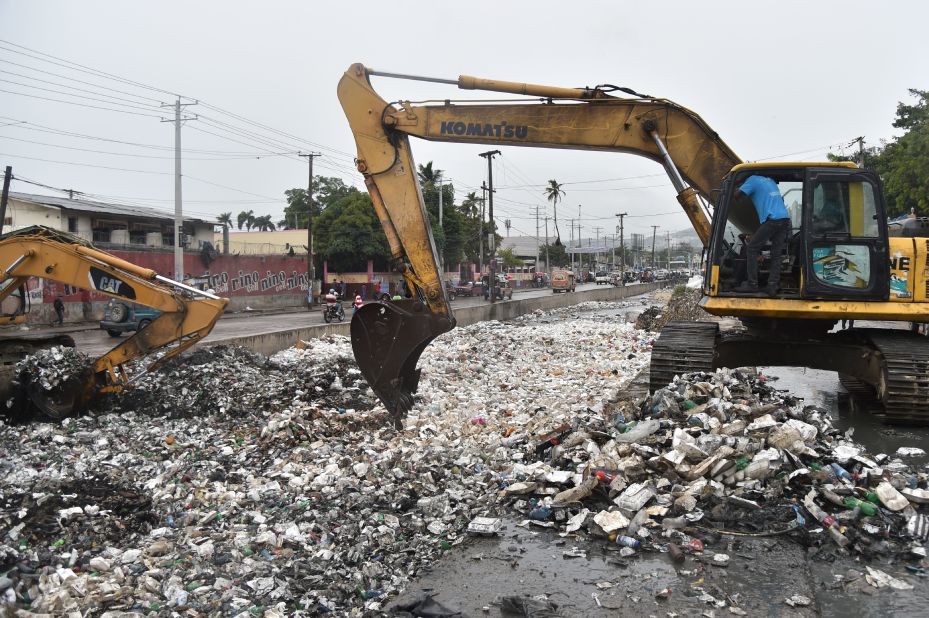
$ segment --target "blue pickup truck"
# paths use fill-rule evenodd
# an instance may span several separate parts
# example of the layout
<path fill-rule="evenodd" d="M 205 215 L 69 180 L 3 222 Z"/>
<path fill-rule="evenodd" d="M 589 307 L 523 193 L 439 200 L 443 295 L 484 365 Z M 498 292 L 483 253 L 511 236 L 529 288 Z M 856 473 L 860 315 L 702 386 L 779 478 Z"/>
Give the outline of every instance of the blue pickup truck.
<path fill-rule="evenodd" d="M 160 311 L 130 302 L 111 299 L 106 306 L 103 319 L 100 323 L 100 328 L 113 337 L 119 337 L 124 333 L 142 330 L 153 320 L 161 315 Z"/>

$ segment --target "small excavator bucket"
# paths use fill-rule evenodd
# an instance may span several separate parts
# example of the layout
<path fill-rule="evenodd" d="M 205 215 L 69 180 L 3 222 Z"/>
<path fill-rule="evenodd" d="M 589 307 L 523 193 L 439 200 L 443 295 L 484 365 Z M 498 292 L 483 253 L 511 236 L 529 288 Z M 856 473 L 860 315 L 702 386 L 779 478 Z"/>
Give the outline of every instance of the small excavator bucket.
<path fill-rule="evenodd" d="M 417 299 L 398 301 L 369 303 L 358 309 L 351 322 L 350 331 L 354 356 L 363 376 L 390 413 L 398 430 L 402 425 L 402 420 L 412 405 L 413 395 L 417 391 L 420 371 L 416 366 L 420 356 L 425 348 L 435 337 L 454 328 L 454 320 L 442 315 L 434 315 Z"/>

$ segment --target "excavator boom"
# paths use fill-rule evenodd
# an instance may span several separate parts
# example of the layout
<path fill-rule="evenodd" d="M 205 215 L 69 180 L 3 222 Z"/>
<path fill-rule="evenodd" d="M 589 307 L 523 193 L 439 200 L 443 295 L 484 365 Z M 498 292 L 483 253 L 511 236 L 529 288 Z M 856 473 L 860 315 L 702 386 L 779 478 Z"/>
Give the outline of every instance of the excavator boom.
<path fill-rule="evenodd" d="M 705 202 L 713 205 L 719 182 L 740 159 L 696 113 L 665 99 L 642 96 L 629 90 L 608 86 L 592 88 L 562 88 L 461 76 L 455 81 L 380 73 L 354 63 L 339 82 L 338 95 L 355 138 L 358 154 L 356 159 L 394 257 L 399 262 L 408 285 L 419 297 L 411 303 L 374 303 L 363 308 L 351 322 L 352 343 L 357 362 L 368 382 L 398 420 L 410 405 L 418 380 L 416 361 L 429 341 L 454 327 L 454 320 L 440 275 L 437 256 L 409 144 L 409 135 L 432 141 L 609 151 L 641 155 L 663 164 L 678 194 L 678 199 L 705 246 L 710 240 L 710 223 Z M 493 103 L 446 101 L 438 105 L 412 104 L 408 101 L 390 104 L 374 91 L 369 79 L 372 74 L 454 84 L 463 89 L 513 93 L 537 98 Z M 619 98 L 608 93 L 618 90 L 630 93 L 635 98 Z"/>
<path fill-rule="evenodd" d="M 38 226 L 6 234 L 0 238 L 0 286 L 0 301 L 8 297 L 31 277 L 35 277 L 90 290 L 115 298 L 151 307 L 162 312 L 148 326 L 125 340 L 95 361 L 90 377 L 78 393 L 74 393 L 75 403 L 80 405 L 98 393 L 112 392 L 122 389 L 128 380 L 123 364 L 163 350 L 162 356 L 147 368 L 153 369 L 206 337 L 229 301 L 160 276 L 153 270 L 144 268 L 97 249 L 77 237 L 51 229 Z M 21 314 L 3 317 L 3 323 L 13 323 L 21 320 Z"/>

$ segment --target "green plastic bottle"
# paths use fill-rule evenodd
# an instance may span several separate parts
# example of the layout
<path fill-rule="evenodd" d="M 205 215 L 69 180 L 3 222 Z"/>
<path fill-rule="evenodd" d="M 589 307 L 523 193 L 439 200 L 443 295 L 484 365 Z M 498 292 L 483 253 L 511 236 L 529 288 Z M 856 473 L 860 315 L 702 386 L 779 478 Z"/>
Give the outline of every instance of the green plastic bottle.
<path fill-rule="evenodd" d="M 866 516 L 872 516 L 877 513 L 877 509 L 875 505 L 869 502 L 863 501 L 851 496 L 847 496 L 844 500 L 844 506 L 849 509 L 859 508 L 862 514 Z"/>

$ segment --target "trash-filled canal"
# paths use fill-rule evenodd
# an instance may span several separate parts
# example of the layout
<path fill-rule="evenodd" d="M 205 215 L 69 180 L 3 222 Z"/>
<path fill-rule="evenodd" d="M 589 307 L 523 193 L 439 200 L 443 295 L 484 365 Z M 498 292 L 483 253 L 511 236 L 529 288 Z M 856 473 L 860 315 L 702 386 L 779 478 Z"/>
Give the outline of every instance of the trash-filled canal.
<path fill-rule="evenodd" d="M 718 615 L 918 615 L 929 601 L 923 573 L 929 496 L 923 459 L 899 447 L 925 447 L 921 430 L 860 429 L 848 436 L 848 421 L 817 395 L 796 388 L 797 376 L 765 370 L 692 374 L 639 403 L 654 334 L 637 328 L 625 316 L 643 306 L 635 302 L 596 303 L 456 329 L 431 343 L 421 358 L 420 396 L 399 433 L 359 376 L 346 338 L 330 338 L 265 359 L 240 349 L 208 348 L 141 378 L 137 389 L 90 415 L 61 422 L 0 425 L 0 602 L 36 613 L 274 616 L 393 614 L 403 605 L 422 608 L 424 587 L 449 611 L 434 608 L 432 615 L 499 615 L 506 608 L 528 616 L 637 614 Z"/>

